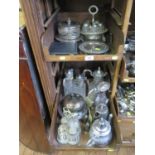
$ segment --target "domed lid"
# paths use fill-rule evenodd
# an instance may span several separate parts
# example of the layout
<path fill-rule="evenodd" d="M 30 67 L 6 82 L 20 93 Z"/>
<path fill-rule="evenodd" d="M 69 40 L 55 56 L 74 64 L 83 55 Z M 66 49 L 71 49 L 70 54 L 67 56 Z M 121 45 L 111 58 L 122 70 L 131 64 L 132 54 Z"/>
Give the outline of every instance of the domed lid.
<path fill-rule="evenodd" d="M 110 89 L 110 83 L 105 81 L 101 82 L 100 82 L 97 87 L 98 91 L 103 92 L 104 92 Z"/>
<path fill-rule="evenodd" d="M 104 74 L 100 67 L 97 68 L 99 69 L 93 72 L 93 76 L 97 78 L 103 78 L 104 76 Z"/>
<path fill-rule="evenodd" d="M 84 99 L 81 95 L 73 93 L 74 94 L 70 94 L 66 96 L 65 97 L 63 103 L 64 103 L 64 107 L 68 109 L 73 112 L 78 111 L 82 109 L 84 107 L 85 103 Z"/>
<path fill-rule="evenodd" d="M 105 103 L 101 103 L 97 105 L 96 104 L 95 111 L 102 114 L 109 112 L 107 111 L 109 111 L 107 105 L 103 104 Z"/>
<path fill-rule="evenodd" d="M 95 120 L 95 121 L 92 126 L 92 131 L 94 135 L 98 137 L 99 136 L 104 136 L 108 135 L 111 131 L 111 127 L 110 123 L 103 118 L 102 118 Z"/>
<path fill-rule="evenodd" d="M 73 21 L 69 18 L 68 17 L 67 21 L 62 21 L 58 23 L 58 26 L 63 27 L 80 27 L 80 24 L 78 22 L 74 21 Z"/>

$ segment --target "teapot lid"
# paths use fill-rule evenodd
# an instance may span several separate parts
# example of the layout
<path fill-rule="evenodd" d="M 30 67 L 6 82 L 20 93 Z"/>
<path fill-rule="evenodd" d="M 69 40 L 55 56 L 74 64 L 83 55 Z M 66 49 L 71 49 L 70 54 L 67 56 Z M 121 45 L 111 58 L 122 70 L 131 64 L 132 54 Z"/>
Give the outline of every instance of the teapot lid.
<path fill-rule="evenodd" d="M 108 135 L 111 131 L 111 126 L 109 122 L 103 118 L 102 118 L 95 120 L 95 121 L 92 126 L 93 134 L 94 132 L 95 136 L 98 136 L 96 137 L 100 136 L 104 136 Z"/>
<path fill-rule="evenodd" d="M 98 70 L 94 71 L 93 74 L 94 77 L 100 77 L 100 78 L 104 77 L 104 74 L 100 67 L 98 67 Z"/>
<path fill-rule="evenodd" d="M 110 83 L 105 81 L 103 81 L 99 83 L 97 87 L 98 91 L 100 92 L 104 92 L 110 89 Z"/>

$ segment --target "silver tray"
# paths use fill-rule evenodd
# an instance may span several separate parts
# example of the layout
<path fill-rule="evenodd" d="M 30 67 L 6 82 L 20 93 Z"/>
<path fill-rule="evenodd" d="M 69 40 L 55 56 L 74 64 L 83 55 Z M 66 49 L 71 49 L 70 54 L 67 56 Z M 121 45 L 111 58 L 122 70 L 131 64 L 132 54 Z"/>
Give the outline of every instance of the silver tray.
<path fill-rule="evenodd" d="M 102 54 L 108 52 L 109 48 L 110 47 L 106 44 L 101 42 L 89 41 L 85 41 L 87 42 L 84 42 L 79 45 L 79 49 L 83 52 L 87 54 Z"/>

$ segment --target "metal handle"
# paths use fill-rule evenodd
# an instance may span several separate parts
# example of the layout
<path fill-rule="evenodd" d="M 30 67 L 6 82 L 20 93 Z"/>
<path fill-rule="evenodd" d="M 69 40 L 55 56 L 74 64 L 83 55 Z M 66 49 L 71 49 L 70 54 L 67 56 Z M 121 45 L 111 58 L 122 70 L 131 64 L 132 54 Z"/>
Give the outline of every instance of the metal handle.
<path fill-rule="evenodd" d="M 89 12 L 92 16 L 92 24 L 94 21 L 94 16 L 97 14 L 99 10 L 97 6 L 95 5 L 91 5 L 88 10 Z"/>
<path fill-rule="evenodd" d="M 83 72 L 84 77 L 85 77 L 85 73 L 88 72 L 89 72 L 92 77 L 93 77 L 93 74 L 91 70 L 87 69 L 86 68 Z"/>

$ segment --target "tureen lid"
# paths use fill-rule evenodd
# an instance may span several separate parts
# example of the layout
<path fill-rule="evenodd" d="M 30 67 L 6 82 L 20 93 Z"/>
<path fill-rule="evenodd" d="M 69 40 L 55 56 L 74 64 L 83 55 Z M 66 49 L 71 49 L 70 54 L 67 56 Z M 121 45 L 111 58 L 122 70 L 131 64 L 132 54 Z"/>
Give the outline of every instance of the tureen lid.
<path fill-rule="evenodd" d="M 105 81 L 101 81 L 103 82 L 100 82 L 97 86 L 98 91 L 103 92 L 104 92 L 110 89 L 110 83 Z"/>
<path fill-rule="evenodd" d="M 71 94 L 70 94 L 66 96 L 65 95 L 64 102 L 64 107 L 65 107 L 71 111 L 77 111 L 81 109 L 82 109 L 85 104 L 84 98 L 80 95 L 78 94 L 73 93 Z"/>
<path fill-rule="evenodd" d="M 109 122 L 103 118 L 102 118 L 95 120 L 92 126 L 92 131 L 94 134 L 94 135 L 98 137 L 99 136 L 104 136 L 108 135 L 111 131 L 111 126 Z"/>

